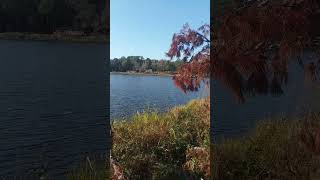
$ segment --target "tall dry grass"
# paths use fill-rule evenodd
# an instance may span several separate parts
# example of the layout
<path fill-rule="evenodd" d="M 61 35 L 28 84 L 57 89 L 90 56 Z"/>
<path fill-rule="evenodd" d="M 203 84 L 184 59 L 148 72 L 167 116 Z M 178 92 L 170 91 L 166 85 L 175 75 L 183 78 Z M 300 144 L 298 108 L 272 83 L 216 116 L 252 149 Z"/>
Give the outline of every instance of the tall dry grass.
<path fill-rule="evenodd" d="M 209 104 L 209 99 L 202 100 L 194 100 L 185 105 L 173 108 L 166 113 L 148 112 L 139 113 L 126 120 L 120 121 L 115 121 L 112 126 L 113 136 L 113 144 L 112 155 L 114 159 L 121 167 L 125 175 L 129 179 L 173 179 L 198 178 L 206 175 L 200 168 L 190 168 L 190 162 L 194 156 L 186 154 L 196 147 L 201 147 L 206 153 L 209 146 L 210 108 Z M 202 165 L 208 169 L 209 165 Z M 193 166 L 200 166 L 198 163 Z"/>
<path fill-rule="evenodd" d="M 233 180 L 234 179 L 261 179 L 284 180 L 311 180 L 320 179 L 320 157 L 311 150 L 306 144 L 305 133 L 310 134 L 314 134 L 313 129 L 306 129 L 305 122 L 306 115 L 302 118 L 290 119 L 282 118 L 263 121 L 258 124 L 254 132 L 250 135 L 240 139 L 226 140 L 222 143 L 218 144 L 213 144 L 211 147 L 211 152 L 212 160 L 211 167 L 213 179 Z M 313 119 L 307 119 L 313 122 L 313 128 L 315 129 L 320 128 L 320 116 L 316 115 Z M 307 137 L 308 141 L 312 141 L 312 135 Z"/>

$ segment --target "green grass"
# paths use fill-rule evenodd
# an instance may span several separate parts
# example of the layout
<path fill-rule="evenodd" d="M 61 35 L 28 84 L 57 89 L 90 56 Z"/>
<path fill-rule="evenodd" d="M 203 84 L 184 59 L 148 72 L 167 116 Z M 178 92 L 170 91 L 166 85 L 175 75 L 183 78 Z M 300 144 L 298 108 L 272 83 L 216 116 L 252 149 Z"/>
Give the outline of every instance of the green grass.
<path fill-rule="evenodd" d="M 195 147 L 209 148 L 209 100 L 194 100 L 183 106 L 176 107 L 165 113 L 149 112 L 139 113 L 128 119 L 121 121 L 115 121 L 112 126 L 113 136 L 113 143 L 112 156 L 119 164 L 123 170 L 126 177 L 130 179 L 177 179 L 178 177 L 193 176 L 198 177 L 204 175 L 199 172 L 188 172 L 184 165 L 188 160 L 186 155 L 188 149 Z"/>

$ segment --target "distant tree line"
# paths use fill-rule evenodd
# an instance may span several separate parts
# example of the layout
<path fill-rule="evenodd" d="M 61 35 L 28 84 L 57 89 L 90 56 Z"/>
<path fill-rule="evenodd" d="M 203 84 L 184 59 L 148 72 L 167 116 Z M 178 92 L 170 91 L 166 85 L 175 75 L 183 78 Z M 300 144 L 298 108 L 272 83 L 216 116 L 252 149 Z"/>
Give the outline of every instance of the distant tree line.
<path fill-rule="evenodd" d="M 106 0 L 0 0 L 0 32 L 22 32 L 45 33 L 52 33 L 58 30 L 64 30 L 81 31 L 85 33 L 106 33 Z"/>
<path fill-rule="evenodd" d="M 141 56 L 127 56 L 129 57 L 124 57 L 111 59 L 111 64 L 110 62 L 111 70 L 111 71 L 120 72 L 134 71 L 139 72 L 144 72 L 148 71 L 157 72 L 175 72 L 181 63 L 181 61 L 158 60 L 147 58 L 145 58 Z"/>

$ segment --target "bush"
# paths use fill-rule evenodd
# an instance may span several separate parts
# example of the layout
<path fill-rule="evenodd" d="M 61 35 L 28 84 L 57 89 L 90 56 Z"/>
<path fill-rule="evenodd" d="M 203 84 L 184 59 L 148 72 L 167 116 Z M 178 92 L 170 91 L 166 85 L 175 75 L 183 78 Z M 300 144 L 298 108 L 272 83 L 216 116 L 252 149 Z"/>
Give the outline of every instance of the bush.
<path fill-rule="evenodd" d="M 194 147 L 209 147 L 209 120 L 210 114 L 209 99 L 204 100 L 194 100 L 183 106 L 176 107 L 165 113 L 149 112 L 139 113 L 129 119 L 122 121 L 115 121 L 112 126 L 113 136 L 113 142 L 112 157 L 118 162 L 125 174 L 130 179 L 161 179 L 182 177 L 188 175 L 183 166 L 186 161 L 186 155 L 187 149 Z"/>

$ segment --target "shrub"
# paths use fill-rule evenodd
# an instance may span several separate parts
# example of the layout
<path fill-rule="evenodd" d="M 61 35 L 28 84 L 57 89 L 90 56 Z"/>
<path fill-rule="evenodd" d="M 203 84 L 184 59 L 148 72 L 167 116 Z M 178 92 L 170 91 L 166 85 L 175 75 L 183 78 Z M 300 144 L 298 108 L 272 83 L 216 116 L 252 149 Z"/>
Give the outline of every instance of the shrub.
<path fill-rule="evenodd" d="M 188 148 L 197 147 L 209 147 L 209 108 L 209 99 L 203 100 L 193 100 L 186 105 L 173 108 L 166 113 L 148 112 L 139 113 L 129 119 L 122 121 L 115 121 L 112 126 L 113 136 L 113 143 L 112 156 L 120 165 L 124 171 L 125 175 L 130 179 L 160 179 L 166 177 L 174 178 L 186 176 L 187 175 L 182 165 L 186 162 L 186 152 Z"/>

